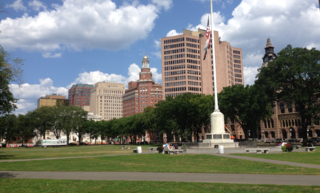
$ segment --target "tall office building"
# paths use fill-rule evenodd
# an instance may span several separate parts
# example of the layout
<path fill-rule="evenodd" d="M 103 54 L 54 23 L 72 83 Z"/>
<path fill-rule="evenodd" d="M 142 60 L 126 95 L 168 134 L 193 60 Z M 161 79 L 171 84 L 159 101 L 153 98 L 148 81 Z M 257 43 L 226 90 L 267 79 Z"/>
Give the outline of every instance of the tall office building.
<path fill-rule="evenodd" d="M 98 115 L 102 117 L 102 120 L 110 120 L 114 118 L 120 118 L 123 116 L 122 103 L 122 97 L 125 91 L 125 87 L 124 84 L 117 83 L 113 82 L 109 82 L 105 81 L 106 82 L 100 82 L 95 84 L 94 87 L 91 92 L 90 105 L 90 112 L 94 113 L 94 115 Z"/>
<path fill-rule="evenodd" d="M 213 60 L 212 49 L 209 49 L 205 61 L 204 58 L 204 46 L 206 42 L 206 31 L 199 29 L 196 31 L 183 30 L 183 34 L 171 37 L 166 37 L 161 39 L 162 63 L 162 69 L 163 75 L 162 77 L 163 97 L 170 96 L 174 97 L 183 93 L 208 94 L 214 94 Z M 220 41 L 219 34 L 216 30 L 214 33 L 215 52 L 217 77 L 217 91 L 221 92 L 224 87 L 235 85 L 243 85 L 244 83 L 243 73 L 242 50 L 231 46 L 227 41 Z"/>
<path fill-rule="evenodd" d="M 38 101 L 37 106 L 38 108 L 44 106 L 57 106 L 57 104 L 61 105 L 65 105 L 68 106 L 69 104 L 69 100 L 64 98 L 66 97 L 65 96 L 61 96 L 63 95 L 53 93 L 52 95 L 47 95 L 44 97 L 39 98 Z"/>
<path fill-rule="evenodd" d="M 143 57 L 141 73 L 140 71 L 139 75 L 139 79 L 135 82 L 133 81 L 128 83 L 128 88 L 123 96 L 123 116 L 128 116 L 133 115 L 137 113 L 143 112 L 144 108 L 148 107 L 149 106 L 154 107 L 161 99 L 162 101 L 162 88 L 161 84 L 155 83 L 155 82 L 152 78 L 152 73 L 150 70 L 149 65 L 149 61 L 147 56 Z"/>
<path fill-rule="evenodd" d="M 94 87 L 93 85 L 85 84 L 75 84 L 69 89 L 68 94 L 68 98 L 70 101 L 70 105 L 73 105 L 81 107 L 88 106 L 90 106 L 90 95 L 91 91 Z"/>

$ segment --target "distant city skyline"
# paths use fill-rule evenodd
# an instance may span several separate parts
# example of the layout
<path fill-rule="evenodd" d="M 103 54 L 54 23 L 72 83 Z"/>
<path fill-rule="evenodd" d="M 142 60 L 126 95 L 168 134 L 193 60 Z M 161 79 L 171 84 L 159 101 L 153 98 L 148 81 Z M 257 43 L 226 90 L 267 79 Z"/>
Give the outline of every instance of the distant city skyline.
<path fill-rule="evenodd" d="M 67 97 L 69 88 L 74 84 L 94 84 L 101 81 L 114 81 L 127 85 L 128 81 L 137 81 L 141 70 L 140 63 L 142 57 L 147 54 L 152 66 L 151 71 L 156 82 L 161 83 L 161 59 L 160 38 L 181 34 L 183 29 L 197 31 L 198 28 L 206 29 L 208 16 L 210 9 L 210 0 L 187 0 L 183 1 L 163 0 L 142 0 L 138 1 L 124 0 L 106 0 L 102 2 L 97 0 L 79 1 L 64 0 L 60 1 L 49 0 L 45 1 L 37 0 L 8 0 L 2 3 L 7 12 L 0 14 L 0 45 L 14 57 L 19 57 L 25 60 L 23 68 L 25 84 L 21 85 L 11 84 L 11 89 L 15 97 L 19 99 L 16 114 L 25 113 L 36 108 L 38 98 L 53 93 L 61 94 Z M 214 1 L 214 29 L 218 31 L 222 41 L 227 41 L 233 46 L 243 50 L 244 84 L 252 84 L 258 68 L 262 66 L 261 59 L 264 53 L 260 50 L 267 38 L 271 38 L 277 53 L 289 43 L 294 47 L 315 47 L 319 49 L 320 20 L 314 18 L 320 18 L 319 4 L 317 0 L 302 1 L 298 0 L 277 0 L 261 1 L 251 0 L 233 1 Z M 70 20 L 70 15 L 76 16 Z M 86 10 L 95 10 L 91 12 Z"/>

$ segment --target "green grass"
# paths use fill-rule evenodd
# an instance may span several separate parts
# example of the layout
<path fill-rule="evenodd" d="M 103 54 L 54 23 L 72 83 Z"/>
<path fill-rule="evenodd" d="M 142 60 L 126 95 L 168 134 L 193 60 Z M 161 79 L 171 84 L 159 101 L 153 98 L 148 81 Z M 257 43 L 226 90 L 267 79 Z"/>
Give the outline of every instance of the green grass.
<path fill-rule="evenodd" d="M 179 192 L 177 193 L 186 192 L 213 192 L 218 193 L 222 192 L 233 193 L 239 192 L 244 193 L 254 192 L 255 193 L 285 193 L 300 192 L 311 193 L 320 191 L 320 186 L 290 186 L 268 185 L 255 185 L 233 184 L 196 183 L 176 182 L 159 182 L 137 181 L 91 181 L 69 180 L 55 180 L 21 179 L 0 179 L 0 193 L 14 192 L 35 193 L 70 192 L 85 193 L 94 192 L 92 193 L 102 192 L 138 192 L 136 193 L 144 192 L 153 193 L 158 192 L 162 193 L 171 192 Z"/>
<path fill-rule="evenodd" d="M 127 172 L 163 172 L 186 173 L 234 173 L 257 174 L 281 174 L 304 175 L 320 175 L 320 169 L 314 169 L 290 166 L 266 163 L 227 158 L 209 155 L 190 155 L 186 154 L 180 155 L 166 155 L 156 153 L 158 154 L 150 154 L 119 156 L 105 157 L 83 158 L 56 160 L 30 161 L 20 162 L 6 162 L 0 163 L 0 170 L 3 171 L 79 171 L 87 171 L 100 172 L 104 171 Z"/>
<path fill-rule="evenodd" d="M 104 155 L 125 154 L 132 153 L 132 149 L 138 145 L 129 145 L 131 149 L 122 150 L 122 145 L 93 145 L 91 146 L 74 146 L 55 148 L 50 147 L 50 148 L 35 147 L 33 148 L 0 148 L 0 160 L 19 159 L 24 159 L 45 158 L 66 157 L 89 156 Z M 146 145 L 144 145 L 142 150 L 148 150 Z"/>
<path fill-rule="evenodd" d="M 317 146 L 316 151 L 310 152 L 294 152 L 294 149 L 293 152 L 287 153 L 287 152 L 275 154 L 233 154 L 242 156 L 260 158 L 276 160 L 293 162 L 309 164 L 320 165 L 320 148 L 318 147 Z"/>

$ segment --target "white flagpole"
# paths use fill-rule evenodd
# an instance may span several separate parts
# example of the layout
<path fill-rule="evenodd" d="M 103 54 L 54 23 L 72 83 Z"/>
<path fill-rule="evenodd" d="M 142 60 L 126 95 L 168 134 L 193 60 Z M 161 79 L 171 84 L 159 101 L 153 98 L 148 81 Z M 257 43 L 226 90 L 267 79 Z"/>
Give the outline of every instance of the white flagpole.
<path fill-rule="evenodd" d="M 214 87 L 215 103 L 215 112 L 219 112 L 220 111 L 218 105 L 217 86 L 216 75 L 216 67 L 215 56 L 215 52 L 214 35 L 214 30 L 213 25 L 214 27 L 213 23 L 214 25 L 213 18 L 213 9 L 212 0 L 211 1 L 211 19 L 212 41 L 211 40 L 212 44 L 212 48 L 213 60 L 214 79 Z"/>

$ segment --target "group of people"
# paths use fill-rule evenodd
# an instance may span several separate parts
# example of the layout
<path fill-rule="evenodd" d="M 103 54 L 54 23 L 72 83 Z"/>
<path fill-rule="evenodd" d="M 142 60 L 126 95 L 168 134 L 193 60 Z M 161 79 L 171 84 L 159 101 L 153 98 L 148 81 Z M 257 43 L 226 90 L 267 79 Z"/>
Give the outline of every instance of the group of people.
<path fill-rule="evenodd" d="M 178 145 L 177 144 L 173 144 L 169 143 L 170 144 L 167 143 L 162 146 L 164 147 L 162 148 L 171 150 L 178 149 Z"/>
<path fill-rule="evenodd" d="M 126 149 L 126 147 L 124 146 L 122 146 L 122 150 Z M 130 147 L 127 147 L 127 149 L 130 149 Z"/>

